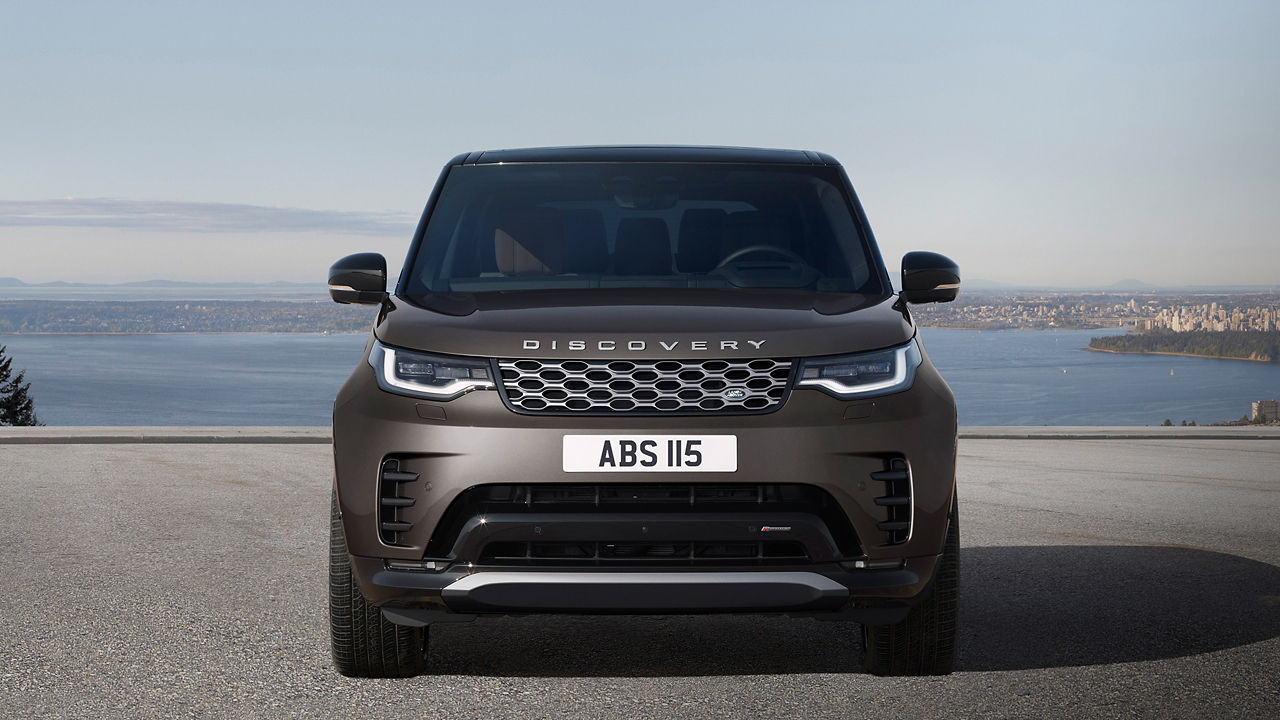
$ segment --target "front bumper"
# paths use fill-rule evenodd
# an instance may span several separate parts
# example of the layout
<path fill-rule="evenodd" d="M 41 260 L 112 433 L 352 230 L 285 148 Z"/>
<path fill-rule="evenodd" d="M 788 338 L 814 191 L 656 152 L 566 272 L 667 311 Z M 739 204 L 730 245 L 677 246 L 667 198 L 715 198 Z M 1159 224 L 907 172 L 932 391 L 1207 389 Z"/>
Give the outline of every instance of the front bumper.
<path fill-rule="evenodd" d="M 660 417 L 578 417 L 523 415 L 510 412 L 495 392 L 477 391 L 448 402 L 436 403 L 381 392 L 369 366 L 362 362 L 339 394 L 334 415 L 335 486 L 347 545 L 361 590 L 374 605 L 427 612 L 702 612 L 709 611 L 818 612 L 841 609 L 884 613 L 908 606 L 927 586 L 943 542 L 954 489 L 956 423 L 953 396 L 926 358 L 911 390 L 870 400 L 842 401 L 812 389 L 794 389 L 781 409 L 767 414 Z M 691 484 L 791 483 L 815 486 L 828 494 L 851 525 L 859 543 L 856 556 L 833 549 L 809 557 L 809 562 L 783 566 L 610 567 L 468 566 L 475 554 L 462 543 L 444 550 L 428 547 L 450 504 L 472 487 L 499 484 Z M 731 473 L 563 473 L 561 447 L 564 434 L 608 434 L 736 434 L 739 470 Z M 911 468 L 911 528 L 904 541 L 881 531 L 886 509 L 875 502 L 886 490 L 872 475 L 884 470 L 890 458 L 904 458 Z M 397 513 L 408 527 L 389 544 L 380 530 L 379 474 L 386 458 L 401 457 L 403 468 L 422 477 L 400 491 L 414 502 Z M 390 570 L 386 561 L 413 562 L 438 558 L 437 571 Z M 802 523 L 761 517 L 759 524 L 789 524 L 796 534 L 816 532 Z M 608 540 L 632 540 L 624 534 L 644 530 L 617 524 Z M 529 523 L 511 518 L 513 532 L 530 532 Z M 668 581 L 668 574 L 702 579 Z M 805 540 L 808 548 L 834 545 Z"/>
<path fill-rule="evenodd" d="M 932 579 L 937 557 L 911 558 L 894 568 L 858 569 L 839 564 L 812 565 L 762 570 L 700 569 L 696 572 L 539 569 L 453 569 L 441 573 L 390 569 L 380 558 L 353 557 L 352 570 L 369 601 L 386 609 L 390 618 L 402 624 L 425 624 L 443 612 L 467 614 L 516 613 L 692 613 L 725 612 L 840 613 L 840 618 L 880 624 L 898 622 Z"/>

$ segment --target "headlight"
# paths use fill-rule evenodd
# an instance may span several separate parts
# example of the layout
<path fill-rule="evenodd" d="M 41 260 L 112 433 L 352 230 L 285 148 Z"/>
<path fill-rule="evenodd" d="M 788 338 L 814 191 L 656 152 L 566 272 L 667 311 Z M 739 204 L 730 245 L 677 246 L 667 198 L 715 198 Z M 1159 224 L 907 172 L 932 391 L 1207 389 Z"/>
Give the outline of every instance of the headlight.
<path fill-rule="evenodd" d="M 880 351 L 842 356 L 803 359 L 798 387 L 814 387 L 842 399 L 882 395 L 902 391 L 912 387 L 916 368 L 922 363 L 922 357 L 915 339 L 905 345 Z"/>
<path fill-rule="evenodd" d="M 437 400 L 450 400 L 473 390 L 495 388 L 489 363 L 483 359 L 435 355 L 385 346 L 375 340 L 368 361 L 375 371 L 379 387 L 387 392 Z"/>

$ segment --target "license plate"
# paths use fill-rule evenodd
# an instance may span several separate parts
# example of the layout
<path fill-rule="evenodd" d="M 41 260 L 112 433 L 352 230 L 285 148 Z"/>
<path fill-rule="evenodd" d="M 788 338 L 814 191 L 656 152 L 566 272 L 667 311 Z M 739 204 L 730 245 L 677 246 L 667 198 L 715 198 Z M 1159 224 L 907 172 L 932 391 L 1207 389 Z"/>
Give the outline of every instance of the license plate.
<path fill-rule="evenodd" d="M 701 435 L 683 436 L 661 435 L 564 435 L 563 440 L 563 471 L 568 472 L 737 472 L 737 438 L 733 435 Z"/>

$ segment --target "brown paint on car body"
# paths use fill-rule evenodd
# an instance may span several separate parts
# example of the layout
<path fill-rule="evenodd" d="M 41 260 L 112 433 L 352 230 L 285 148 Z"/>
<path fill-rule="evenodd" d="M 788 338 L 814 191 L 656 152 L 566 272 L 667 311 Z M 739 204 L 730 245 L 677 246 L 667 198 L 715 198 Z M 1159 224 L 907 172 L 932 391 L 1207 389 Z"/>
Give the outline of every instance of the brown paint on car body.
<path fill-rule="evenodd" d="M 463 316 L 434 312 L 403 298 L 389 297 L 387 310 L 380 314 L 374 334 L 387 345 L 431 352 L 481 357 L 583 359 L 698 359 L 772 357 L 792 358 L 860 352 L 901 345 L 912 337 L 915 329 L 896 298 L 853 297 L 839 306 L 815 293 L 714 290 L 683 291 L 640 289 L 505 292 L 501 299 L 478 298 L 475 311 Z M 570 341 L 584 341 L 586 350 L 569 351 Z M 524 340 L 539 340 L 538 349 L 526 349 Z M 615 350 L 598 350 L 600 342 L 614 343 Z M 629 349 L 632 341 L 645 344 L 643 349 Z M 721 349 L 724 342 L 735 342 L 737 347 Z M 758 347 L 747 340 L 764 341 Z M 694 349 L 700 341 L 705 349 Z"/>

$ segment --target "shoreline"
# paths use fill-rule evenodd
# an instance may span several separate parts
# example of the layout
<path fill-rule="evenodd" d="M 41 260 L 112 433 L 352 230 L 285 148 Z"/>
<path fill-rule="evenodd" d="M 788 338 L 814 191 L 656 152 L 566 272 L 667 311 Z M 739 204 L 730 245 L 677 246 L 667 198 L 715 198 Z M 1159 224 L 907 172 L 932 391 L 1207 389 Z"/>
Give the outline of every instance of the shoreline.
<path fill-rule="evenodd" d="M 0 337 L 63 336 L 153 336 L 157 335 L 174 336 L 219 335 L 367 335 L 369 330 L 351 331 L 272 331 L 230 330 L 228 331 L 124 331 L 120 332 L 108 331 L 66 331 L 4 332 L 0 330 Z"/>
<path fill-rule="evenodd" d="M 1274 361 L 1252 358 L 1235 357 L 1164 351 L 1121 351 L 1088 346 L 1083 349 L 1092 352 L 1098 352 L 1116 354 L 1145 355 L 1159 355 L 1181 357 L 1189 357 L 1205 359 L 1228 360 L 1250 362 L 1265 364 L 1278 364 Z"/>
<path fill-rule="evenodd" d="M 1056 326 L 1052 327 L 981 327 L 932 325 L 918 324 L 917 327 L 921 329 L 939 329 L 995 332 L 1004 331 L 1040 331 L 1044 332 L 1067 331 L 1095 331 L 1115 329 L 1119 326 L 1114 325 L 1069 327 Z"/>
<path fill-rule="evenodd" d="M 90 336 L 94 335 L 115 336 L 178 335 L 339 335 L 368 334 L 368 329 L 357 330 L 322 331 L 308 330 L 301 331 L 239 330 L 157 331 L 40 331 L 12 332 L 0 331 L 0 337 L 11 336 Z M 937 326 L 922 326 L 921 329 L 941 329 L 983 332 L 1032 331 L 1046 332 L 1061 331 L 1104 330 L 1109 328 L 984 328 Z"/>

